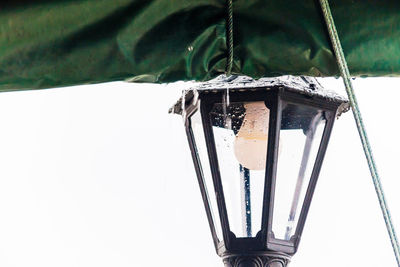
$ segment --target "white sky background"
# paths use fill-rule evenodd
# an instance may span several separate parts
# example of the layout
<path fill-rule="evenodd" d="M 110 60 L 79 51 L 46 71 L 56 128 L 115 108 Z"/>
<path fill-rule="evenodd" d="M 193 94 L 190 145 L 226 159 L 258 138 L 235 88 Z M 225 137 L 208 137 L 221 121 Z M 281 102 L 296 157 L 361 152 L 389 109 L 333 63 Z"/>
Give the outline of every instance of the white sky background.
<path fill-rule="evenodd" d="M 185 84 L 155 85 L 131 84 L 119 82 L 106 84 L 0 94 L 0 267 L 51 267 L 162 266 L 219 267 L 224 266 L 214 250 L 181 118 L 167 114 L 168 109 L 178 98 Z M 291 266 L 364 267 L 396 266 L 388 237 L 351 113 L 346 113 L 336 122 L 328 149 L 298 252 L 293 258 Z M 395 225 L 400 235 L 399 119 L 400 79 L 390 78 L 355 79 L 354 83 Z M 323 84 L 344 93 L 341 80 L 325 79 Z"/>

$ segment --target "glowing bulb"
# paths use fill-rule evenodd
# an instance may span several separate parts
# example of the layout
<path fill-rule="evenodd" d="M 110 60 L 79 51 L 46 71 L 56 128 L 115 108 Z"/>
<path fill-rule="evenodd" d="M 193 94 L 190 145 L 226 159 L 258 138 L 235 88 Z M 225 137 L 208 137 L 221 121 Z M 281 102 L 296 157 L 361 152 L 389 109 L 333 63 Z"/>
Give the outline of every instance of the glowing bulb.
<path fill-rule="evenodd" d="M 234 150 L 236 158 L 243 167 L 252 170 L 261 170 L 265 169 L 267 150 L 267 145 L 269 122 L 269 110 L 262 101 L 254 102 L 245 103 L 244 106 L 246 110 L 242 124 L 236 136 L 234 146 Z"/>

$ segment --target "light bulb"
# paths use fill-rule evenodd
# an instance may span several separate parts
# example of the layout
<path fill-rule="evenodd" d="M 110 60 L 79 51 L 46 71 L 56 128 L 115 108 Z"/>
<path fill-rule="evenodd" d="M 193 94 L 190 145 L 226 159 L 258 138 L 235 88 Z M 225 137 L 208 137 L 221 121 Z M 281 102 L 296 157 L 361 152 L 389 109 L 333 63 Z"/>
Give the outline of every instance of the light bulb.
<path fill-rule="evenodd" d="M 235 138 L 234 149 L 236 158 L 242 166 L 250 170 L 261 170 L 265 169 L 266 161 L 268 139 L 269 117 L 270 112 L 263 101 L 256 102 L 249 102 L 244 104 L 245 110 L 245 115 L 241 126 Z"/>

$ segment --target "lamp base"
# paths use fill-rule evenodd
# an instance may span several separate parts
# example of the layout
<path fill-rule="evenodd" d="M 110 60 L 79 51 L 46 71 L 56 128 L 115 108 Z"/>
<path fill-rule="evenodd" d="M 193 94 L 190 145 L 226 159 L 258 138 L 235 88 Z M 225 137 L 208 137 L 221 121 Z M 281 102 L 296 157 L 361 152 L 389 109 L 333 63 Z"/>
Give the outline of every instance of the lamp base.
<path fill-rule="evenodd" d="M 241 254 L 229 254 L 222 256 L 225 267 L 284 267 L 288 266 L 291 256 L 281 253 L 273 253 L 259 252 L 261 253 Z"/>

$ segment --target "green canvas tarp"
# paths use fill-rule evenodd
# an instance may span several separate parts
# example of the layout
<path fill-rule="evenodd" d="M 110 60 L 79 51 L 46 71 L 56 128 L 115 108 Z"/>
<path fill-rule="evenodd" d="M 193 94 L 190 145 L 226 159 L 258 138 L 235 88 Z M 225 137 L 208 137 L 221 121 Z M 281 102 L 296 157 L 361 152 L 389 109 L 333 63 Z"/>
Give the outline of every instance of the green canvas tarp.
<path fill-rule="evenodd" d="M 208 80 L 224 72 L 227 58 L 226 33 L 226 0 L 68 0 L 38 1 L 16 0 L 0 2 L 0 91 L 43 88 L 121 80 L 156 82 L 170 82 L 180 80 Z M 237 0 L 232 2 L 234 7 L 234 56 L 233 73 L 244 74 L 252 77 L 275 76 L 286 74 L 318 76 L 337 76 L 338 72 L 321 12 L 317 1 L 269 0 Z M 400 76 L 400 1 L 344 0 L 331 1 L 332 11 L 352 76 Z"/>

